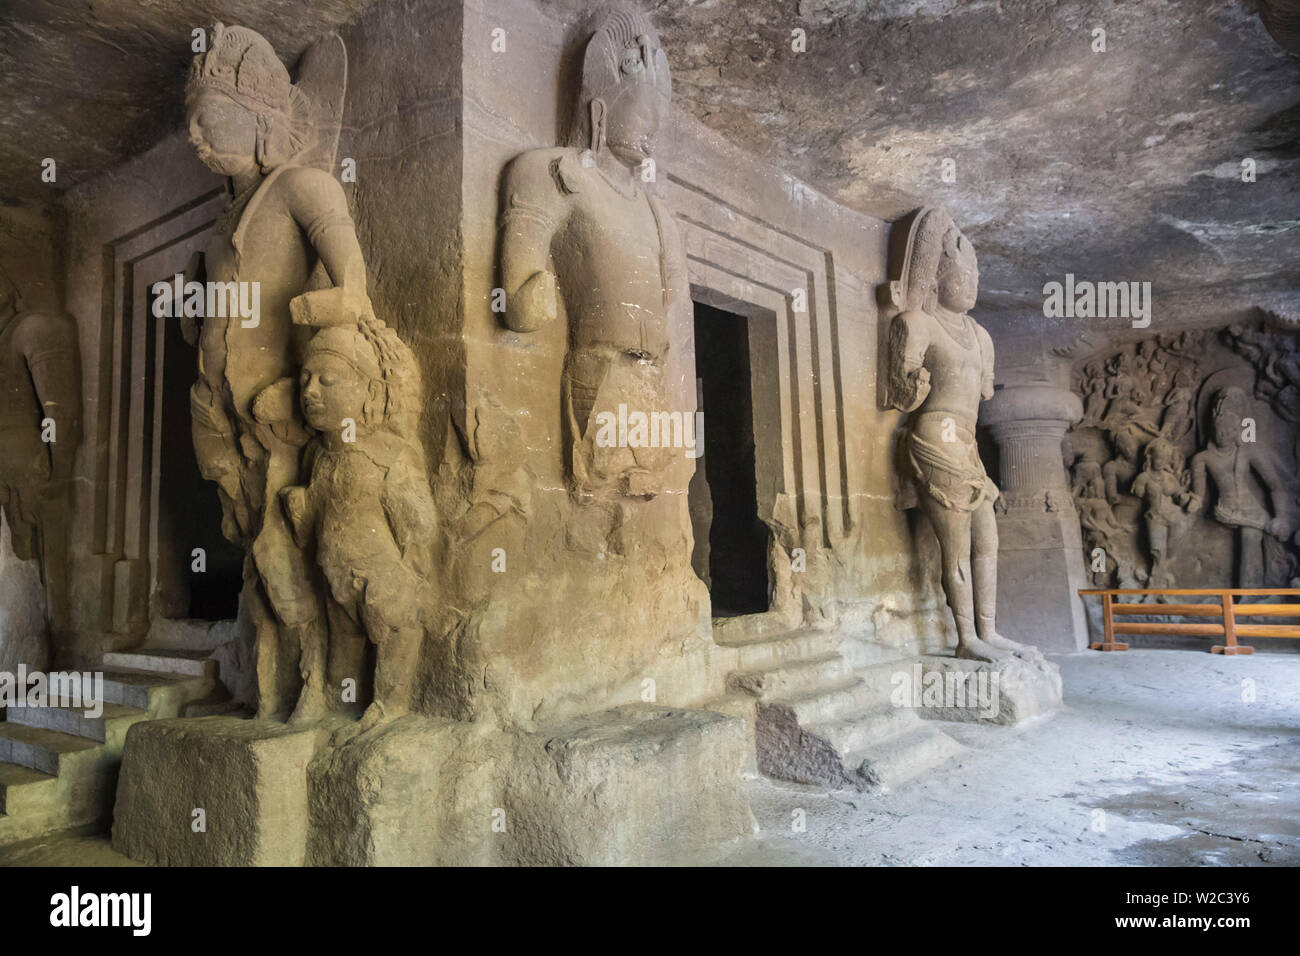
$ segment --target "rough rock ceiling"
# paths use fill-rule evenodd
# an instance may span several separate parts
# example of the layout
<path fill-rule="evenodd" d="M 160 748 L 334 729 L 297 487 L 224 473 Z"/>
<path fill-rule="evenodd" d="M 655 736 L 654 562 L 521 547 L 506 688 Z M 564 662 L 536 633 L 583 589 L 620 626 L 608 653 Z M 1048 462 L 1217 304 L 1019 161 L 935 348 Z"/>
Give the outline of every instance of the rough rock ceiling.
<path fill-rule="evenodd" d="M 1096 280 L 1150 280 L 1167 308 L 1157 319 L 1194 322 L 1232 305 L 1265 304 L 1295 315 L 1300 297 L 1300 59 L 1281 50 L 1262 25 L 1250 0 L 648 0 L 673 65 L 677 103 L 714 129 L 852 207 L 890 218 L 924 198 L 946 202 L 982 254 L 982 310 L 1025 317 L 1040 310 L 1042 284 L 1067 272 Z M 178 91 L 188 62 L 188 31 L 217 19 L 256 26 L 288 58 L 315 35 L 354 17 L 377 0 L 6 0 L 0 11 L 0 70 L 7 95 L 0 121 L 0 175 L 8 198 L 48 195 L 38 179 L 41 157 L 60 156 L 60 186 L 71 185 L 152 144 L 181 123 Z M 569 19 L 588 5 L 578 0 L 552 0 L 555 15 Z M 1241 183 L 1241 159 L 1256 159 L 1257 182 Z M 807 53 L 791 51 L 791 30 L 806 30 Z M 1092 30 L 1104 27 L 1108 51 L 1094 54 Z M 941 178 L 943 159 L 955 160 L 956 182 Z"/>
<path fill-rule="evenodd" d="M 673 61 L 677 101 L 711 127 L 855 208 L 891 215 L 923 196 L 946 203 L 981 253 L 982 310 L 1041 313 L 1043 283 L 1069 273 L 1095 280 L 1150 280 L 1158 297 L 1157 321 L 1196 321 L 1198 315 L 1251 299 L 1293 309 L 1300 282 L 1300 60 L 1280 49 L 1259 21 L 1254 4 L 1240 0 L 855 0 L 765 0 L 683 3 L 666 0 L 653 8 Z M 807 30 L 808 52 L 792 53 L 789 33 L 797 26 Z M 1241 182 L 1241 159 L 1256 159 L 1257 182 Z M 1093 28 L 1105 28 L 1107 52 L 1092 52 Z M 942 160 L 955 159 L 956 183 L 942 181 Z"/>
<path fill-rule="evenodd" d="M 57 158 L 57 186 L 65 189 L 142 151 L 184 124 L 180 97 L 191 56 L 191 30 L 217 22 L 255 26 L 280 51 L 302 51 L 312 38 L 353 18 L 377 0 L 0 0 L 0 84 L 5 92 L 0 121 L 0 198 L 48 199 L 50 187 L 41 182 L 41 159 Z"/>

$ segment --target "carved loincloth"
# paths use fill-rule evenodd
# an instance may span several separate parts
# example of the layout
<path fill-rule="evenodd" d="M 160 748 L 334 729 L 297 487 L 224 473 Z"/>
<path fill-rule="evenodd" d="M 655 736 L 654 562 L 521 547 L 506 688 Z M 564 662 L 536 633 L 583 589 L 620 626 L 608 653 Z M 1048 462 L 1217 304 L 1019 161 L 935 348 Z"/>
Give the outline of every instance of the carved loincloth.
<path fill-rule="evenodd" d="M 900 450 L 904 472 L 900 490 L 901 506 L 906 509 L 918 506 L 918 493 L 927 494 L 946 509 L 971 513 L 983 503 L 996 501 L 1000 492 L 985 472 L 974 438 L 951 442 L 933 443 L 909 431 L 903 437 Z"/>
<path fill-rule="evenodd" d="M 1216 520 L 1225 525 L 1233 527 L 1243 527 L 1261 531 L 1266 531 L 1271 519 L 1268 513 L 1261 507 L 1250 505 L 1244 508 L 1229 509 L 1225 508 L 1220 504 L 1216 504 L 1213 514 Z"/>

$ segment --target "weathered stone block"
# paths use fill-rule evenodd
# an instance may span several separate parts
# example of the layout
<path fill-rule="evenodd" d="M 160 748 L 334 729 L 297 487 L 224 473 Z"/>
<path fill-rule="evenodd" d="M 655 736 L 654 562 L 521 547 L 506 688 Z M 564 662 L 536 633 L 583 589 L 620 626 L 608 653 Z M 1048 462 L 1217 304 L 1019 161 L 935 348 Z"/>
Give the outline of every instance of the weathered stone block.
<path fill-rule="evenodd" d="M 119 780 L 112 843 L 117 851 L 143 862 L 173 866 L 252 865 L 301 865 L 306 859 L 308 815 L 307 766 L 328 733 L 328 724 L 305 729 L 268 722 L 222 717 L 149 721 L 136 724 L 128 733 Z M 196 833 L 196 810 L 202 809 L 205 829 Z"/>
<path fill-rule="evenodd" d="M 741 775 L 750 749 L 743 720 L 717 713 L 633 705 L 578 719 L 542 734 L 502 731 L 475 724 L 407 717 L 321 755 L 311 770 L 311 835 L 308 863 L 361 865 L 605 865 L 686 863 L 756 831 Z"/>

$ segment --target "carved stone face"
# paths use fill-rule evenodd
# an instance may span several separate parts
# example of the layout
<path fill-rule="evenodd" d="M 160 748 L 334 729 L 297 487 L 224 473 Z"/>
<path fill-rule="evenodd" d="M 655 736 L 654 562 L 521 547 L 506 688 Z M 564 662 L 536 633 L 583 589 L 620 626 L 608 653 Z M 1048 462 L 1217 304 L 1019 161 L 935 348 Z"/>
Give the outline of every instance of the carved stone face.
<path fill-rule="evenodd" d="M 236 176 L 256 164 L 257 118 L 255 113 L 218 91 L 203 91 L 191 104 L 187 116 L 190 141 L 202 162 L 212 171 L 225 176 Z"/>
<path fill-rule="evenodd" d="M 605 142 L 612 153 L 625 165 L 636 166 L 653 154 L 655 140 L 668 109 L 669 101 L 655 81 L 655 69 L 667 69 L 660 55 L 656 68 L 656 54 L 646 37 L 644 42 L 628 46 L 623 52 L 620 63 L 620 82 L 615 93 L 605 100 Z"/>
<path fill-rule="evenodd" d="M 343 429 L 345 419 L 350 419 L 360 428 L 363 423 L 364 408 L 368 393 L 368 381 L 347 362 L 333 353 L 318 351 L 309 354 L 302 368 L 300 379 L 302 409 L 306 420 L 311 427 L 321 432 L 337 432 Z"/>
<path fill-rule="evenodd" d="M 955 312 L 964 313 L 974 307 L 977 298 L 979 273 L 974 248 L 966 238 L 959 233 L 950 245 L 946 243 L 943 257 L 938 270 L 938 298 L 941 306 Z"/>
<path fill-rule="evenodd" d="M 1230 447 L 1238 443 L 1242 426 L 1241 419 L 1234 408 L 1226 405 L 1214 418 L 1213 423 L 1214 444 L 1222 448 Z"/>

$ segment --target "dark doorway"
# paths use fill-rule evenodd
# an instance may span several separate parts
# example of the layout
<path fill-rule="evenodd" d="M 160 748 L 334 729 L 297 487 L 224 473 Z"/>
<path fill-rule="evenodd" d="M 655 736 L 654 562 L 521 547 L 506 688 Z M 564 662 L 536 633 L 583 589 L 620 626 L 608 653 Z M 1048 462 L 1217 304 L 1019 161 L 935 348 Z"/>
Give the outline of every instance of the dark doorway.
<path fill-rule="evenodd" d="M 162 362 L 158 521 L 157 611 L 162 617 L 224 620 L 236 618 L 242 581 L 243 551 L 225 539 L 221 531 L 222 515 L 216 485 L 203 479 L 195 457 L 191 428 L 190 391 L 198 373 L 197 349 L 185 341 L 179 318 L 169 317 L 162 319 Z M 203 548 L 206 571 L 194 571 L 194 548 Z"/>
<path fill-rule="evenodd" d="M 698 302 L 693 306 L 697 385 L 704 417 L 703 483 L 698 474 L 692 486 L 692 513 L 698 517 L 697 538 L 711 506 L 711 520 L 707 520 L 707 560 L 697 545 L 696 567 L 710 588 L 714 617 L 764 612 L 770 607 L 767 566 L 769 531 L 758 515 L 753 404 L 748 319 Z"/>

